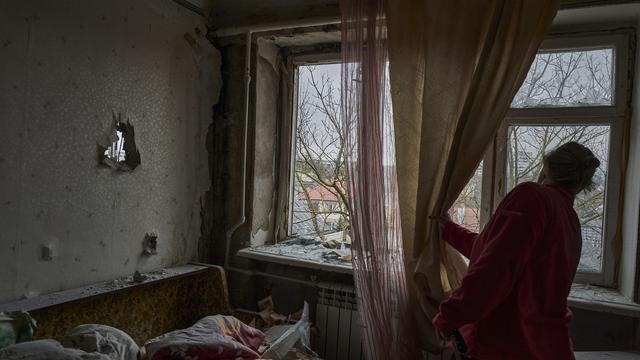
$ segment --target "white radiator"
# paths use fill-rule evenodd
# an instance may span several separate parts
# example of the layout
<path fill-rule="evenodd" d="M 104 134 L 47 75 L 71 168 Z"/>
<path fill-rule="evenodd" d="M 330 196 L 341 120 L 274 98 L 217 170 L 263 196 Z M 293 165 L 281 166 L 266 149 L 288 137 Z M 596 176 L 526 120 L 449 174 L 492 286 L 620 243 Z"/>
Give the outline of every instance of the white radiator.
<path fill-rule="evenodd" d="M 336 284 L 321 284 L 319 288 L 316 313 L 316 326 L 318 330 L 317 347 L 320 358 L 327 360 L 363 360 L 361 337 L 361 326 L 357 310 L 355 288 Z"/>
<path fill-rule="evenodd" d="M 316 314 L 316 327 L 318 331 L 317 343 L 316 347 L 321 358 L 325 360 L 364 360 L 365 356 L 362 347 L 361 334 L 362 326 L 357 311 L 357 303 L 354 287 L 324 283 L 319 285 Z M 452 358 L 452 351 L 446 351 L 441 354 L 425 354 L 424 360 L 447 360 Z"/>

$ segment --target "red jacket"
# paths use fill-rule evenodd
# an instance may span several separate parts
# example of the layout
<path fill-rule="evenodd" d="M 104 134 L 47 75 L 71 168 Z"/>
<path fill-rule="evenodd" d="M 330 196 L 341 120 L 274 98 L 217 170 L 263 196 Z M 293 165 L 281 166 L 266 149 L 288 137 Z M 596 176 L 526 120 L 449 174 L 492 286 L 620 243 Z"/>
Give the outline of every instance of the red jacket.
<path fill-rule="evenodd" d="M 434 320 L 434 325 L 444 333 L 460 328 L 469 348 L 468 355 L 479 360 L 539 360 L 565 360 L 574 359 L 568 326 L 572 314 L 567 306 L 567 299 L 580 259 L 582 242 L 579 220 L 573 208 L 574 195 L 559 187 L 539 185 L 535 183 L 524 183 L 513 189 L 502 202 L 482 232 L 475 234 L 453 223 L 448 223 L 443 230 L 443 238 L 461 253 L 470 259 L 470 265 L 460 287 L 452 292 L 452 296 L 440 305 L 440 312 Z"/>

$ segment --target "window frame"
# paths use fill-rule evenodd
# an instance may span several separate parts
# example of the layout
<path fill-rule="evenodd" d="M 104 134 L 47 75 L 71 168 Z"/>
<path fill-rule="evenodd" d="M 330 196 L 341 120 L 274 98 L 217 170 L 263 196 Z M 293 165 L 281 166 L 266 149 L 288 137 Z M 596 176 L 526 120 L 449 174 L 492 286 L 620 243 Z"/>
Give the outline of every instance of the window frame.
<path fill-rule="evenodd" d="M 288 193 L 289 197 L 288 201 L 287 228 L 285 238 L 275 239 L 276 243 L 286 240 L 294 236 L 293 231 L 293 203 L 295 199 L 295 169 L 297 149 L 297 138 L 296 131 L 298 123 L 298 113 L 299 69 L 302 66 L 320 65 L 337 64 L 342 63 L 341 54 L 334 52 L 329 52 L 325 53 L 317 53 L 297 55 L 291 57 L 293 76 L 292 106 L 293 108 L 291 119 L 291 145 L 289 161 L 291 165 L 289 173 L 289 189 Z"/>
<path fill-rule="evenodd" d="M 605 125 L 610 127 L 609 154 L 605 192 L 605 205 L 603 225 L 603 257 L 601 273 L 593 273 L 581 272 L 577 273 L 574 282 L 613 287 L 616 281 L 615 276 L 618 265 L 615 258 L 615 248 L 622 245 L 621 234 L 618 230 L 622 217 L 619 206 L 622 183 L 622 169 L 624 156 L 623 137 L 626 124 L 625 119 L 629 105 L 631 88 L 629 72 L 631 60 L 629 54 L 630 49 L 628 32 L 611 32 L 563 34 L 548 36 L 540 48 L 540 52 L 583 49 L 614 48 L 613 104 L 609 106 L 515 108 L 509 109 L 491 147 L 484 158 L 485 170 L 483 177 L 481 224 L 484 225 L 506 193 L 508 130 L 509 126 L 590 125 Z"/>
<path fill-rule="evenodd" d="M 631 97 L 631 87 L 633 63 L 635 55 L 632 51 L 633 29 L 626 28 L 610 30 L 605 27 L 595 31 L 568 31 L 549 34 L 540 47 L 541 51 L 567 50 L 579 48 L 585 49 L 614 48 L 614 91 L 613 104 L 608 106 L 513 108 L 509 109 L 501 126 L 483 158 L 484 165 L 481 190 L 480 228 L 484 226 L 499 203 L 505 197 L 506 158 L 508 127 L 512 125 L 605 125 L 610 126 L 609 156 L 605 200 L 603 258 L 602 273 L 577 273 L 574 283 L 584 283 L 615 288 L 619 260 L 615 260 L 615 247 L 622 247 L 622 233 L 618 231 L 622 218 L 622 211 L 619 207 L 621 193 L 623 189 L 622 167 L 625 157 L 623 140 Z M 299 66 L 328 64 L 341 62 L 340 54 L 335 52 L 325 53 L 314 53 L 291 56 L 294 82 L 292 121 L 291 164 L 295 164 L 297 115 L 298 71 Z M 292 179 L 296 168 L 292 167 L 290 173 L 289 207 L 292 203 L 294 194 L 294 183 Z M 291 209 L 288 215 L 287 237 L 291 235 L 292 213 Z M 278 242 L 286 239 L 274 239 Z"/>

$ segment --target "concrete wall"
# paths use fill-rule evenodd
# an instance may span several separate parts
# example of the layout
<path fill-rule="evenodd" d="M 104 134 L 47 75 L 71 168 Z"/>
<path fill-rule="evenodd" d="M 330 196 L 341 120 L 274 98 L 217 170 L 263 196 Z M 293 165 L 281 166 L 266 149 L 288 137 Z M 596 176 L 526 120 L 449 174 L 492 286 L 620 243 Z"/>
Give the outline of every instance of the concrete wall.
<path fill-rule="evenodd" d="M 201 18 L 169 0 L 114 0 L 17 1 L 0 0 L 0 202 L 0 302 L 62 289 L 189 261 L 195 257 L 200 231 L 200 198 L 209 189 L 208 154 L 205 142 L 220 84 L 218 51 L 202 36 L 207 31 Z M 97 164 L 97 146 L 112 129 L 112 113 L 119 113 L 134 124 L 142 164 L 131 173 L 118 173 Z M 158 233 L 158 255 L 141 257 L 143 236 L 151 230 Z M 52 261 L 43 261 L 39 254 L 43 245 L 51 246 L 55 252 Z"/>
<path fill-rule="evenodd" d="M 276 204 L 277 186 L 276 181 L 278 169 L 277 154 L 279 150 L 277 137 L 278 133 L 279 104 L 281 100 L 279 96 L 280 71 L 279 66 L 279 47 L 263 40 L 259 39 L 257 49 L 257 64 L 255 81 L 256 95 L 255 144 L 253 191 L 253 213 L 252 222 L 251 245 L 256 246 L 273 243 L 274 239 L 275 208 Z"/>
<path fill-rule="evenodd" d="M 212 172 L 212 190 L 207 211 L 212 214 L 212 225 L 209 231 L 210 240 L 206 244 L 206 261 L 222 265 L 225 261 L 227 239 L 226 232 L 241 220 L 242 164 L 244 113 L 244 96 L 245 92 L 244 75 L 245 47 L 243 41 L 239 43 L 225 44 L 216 44 L 221 52 L 222 87 L 220 101 L 215 110 L 212 137 L 212 150 L 211 156 Z M 253 200 L 253 134 L 255 106 L 253 102 L 255 90 L 252 85 L 251 94 L 250 118 L 248 135 L 249 143 L 246 204 L 247 218 L 250 219 Z M 235 232 L 230 240 L 229 254 L 233 255 L 240 249 L 250 246 L 250 227 L 251 221 L 247 219 Z M 232 255 L 230 264 L 235 264 L 236 258 Z M 255 64 L 251 68 L 255 70 Z M 255 79 L 254 73 L 251 78 Z"/>
<path fill-rule="evenodd" d="M 572 309 L 573 317 L 570 327 L 571 336 L 576 351 L 597 351 L 620 350 L 630 350 L 636 348 L 635 341 L 637 334 L 638 319 L 631 317 L 618 315 L 604 312 L 590 311 L 582 309 Z"/>
<path fill-rule="evenodd" d="M 625 182 L 624 195 L 623 224 L 622 232 L 623 244 L 621 263 L 620 281 L 619 281 L 622 294 L 630 298 L 637 297 L 637 269 L 638 249 L 640 209 L 640 167 L 640 70 L 637 64 L 640 59 L 640 48 L 636 48 L 636 63 L 635 76 L 633 80 L 633 87 L 632 99 L 633 111 L 630 123 L 629 144 L 629 159 Z M 640 27 L 640 16 L 638 19 L 638 27 Z"/>

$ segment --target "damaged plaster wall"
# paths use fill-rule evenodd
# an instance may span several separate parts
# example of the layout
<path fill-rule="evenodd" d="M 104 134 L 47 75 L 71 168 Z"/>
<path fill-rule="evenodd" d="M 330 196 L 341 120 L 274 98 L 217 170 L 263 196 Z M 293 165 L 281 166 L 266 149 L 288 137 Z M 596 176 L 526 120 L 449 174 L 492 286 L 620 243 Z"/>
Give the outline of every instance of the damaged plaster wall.
<path fill-rule="evenodd" d="M 638 255 L 638 240 L 640 236 L 640 182 L 636 179 L 640 178 L 640 114 L 638 110 L 640 106 L 640 68 L 637 64 L 640 58 L 640 47 L 636 47 L 636 54 L 635 77 L 633 83 L 632 101 L 634 109 L 630 122 L 629 135 L 629 148 L 627 170 L 624 188 L 624 195 L 622 229 L 623 246 L 622 251 L 619 282 L 621 293 L 631 299 L 640 300 L 640 294 L 638 294 L 638 268 L 637 261 L 640 261 Z M 636 26 L 640 28 L 640 8 L 636 8 Z"/>
<path fill-rule="evenodd" d="M 256 100 L 254 177 L 253 213 L 252 222 L 251 245 L 256 246 L 273 243 L 276 199 L 277 154 L 278 148 L 277 130 L 279 114 L 279 104 L 281 100 L 278 93 L 280 78 L 279 59 L 279 47 L 259 38 L 257 44 L 256 95 Z"/>
<path fill-rule="evenodd" d="M 0 302 L 78 286 L 130 274 L 136 270 L 149 271 L 195 259 L 200 235 L 200 199 L 210 187 L 206 138 L 219 89 L 219 53 L 204 37 L 206 29 L 202 18 L 169 0 L 115 0 L 19 1 L 0 0 L 0 159 Z M 134 125 L 142 163 L 131 173 L 113 172 L 98 165 L 96 159 L 96 144 L 112 125 L 112 113 L 119 113 Z M 144 237 L 149 231 L 158 234 L 157 255 L 141 256 Z M 49 262 L 42 258 L 43 245 L 52 250 Z"/>

